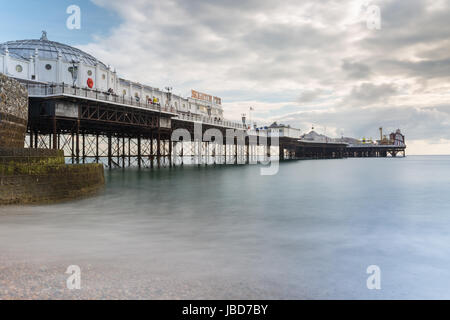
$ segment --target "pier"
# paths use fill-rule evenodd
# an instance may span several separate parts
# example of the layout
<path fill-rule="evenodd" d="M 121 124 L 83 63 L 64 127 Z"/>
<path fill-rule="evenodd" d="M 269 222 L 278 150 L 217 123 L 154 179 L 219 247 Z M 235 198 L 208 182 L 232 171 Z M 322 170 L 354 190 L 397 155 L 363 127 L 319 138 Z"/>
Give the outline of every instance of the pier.
<path fill-rule="evenodd" d="M 134 99 L 128 99 L 93 90 L 73 87 L 65 84 L 55 85 L 31 84 L 26 84 L 29 94 L 29 123 L 26 144 L 31 148 L 63 149 L 67 158 L 73 163 L 82 163 L 99 162 L 103 158 L 107 159 L 106 164 L 109 168 L 118 167 L 158 167 L 182 164 L 186 156 L 194 158 L 197 164 L 220 163 L 250 163 L 258 154 L 263 155 L 259 148 L 253 148 L 250 144 L 252 138 L 247 135 L 244 124 L 230 121 L 216 120 L 210 117 L 183 114 L 170 107 L 138 102 Z M 257 145 L 263 140 L 259 137 L 254 137 Z M 266 150 L 264 155 L 270 155 L 270 150 Z M 269 145 L 264 138 L 264 146 Z M 196 138 L 196 133 L 200 138 Z"/>
<path fill-rule="evenodd" d="M 310 141 L 285 135 L 281 128 L 254 131 L 248 130 L 245 124 L 229 121 L 217 120 L 207 117 L 183 114 L 173 108 L 138 102 L 134 99 L 128 99 L 93 90 L 73 87 L 65 84 L 55 85 L 32 84 L 26 83 L 29 94 L 29 118 L 27 146 L 31 148 L 62 149 L 70 163 L 100 163 L 104 158 L 104 165 L 109 168 L 142 167 L 170 167 L 184 164 L 186 158 L 191 158 L 190 163 L 199 165 L 218 164 L 244 164 L 255 163 L 262 158 L 266 160 L 276 156 L 280 160 L 321 159 L 334 159 L 352 157 L 394 157 L 401 153 L 404 157 L 406 145 L 399 143 L 395 145 L 361 144 L 354 145 L 335 141 Z"/>
<path fill-rule="evenodd" d="M 241 123 L 225 120 L 221 98 L 193 90 L 189 98 L 174 94 L 169 86 L 163 90 L 119 77 L 115 69 L 89 54 L 71 46 L 49 40 L 45 31 L 40 39 L 11 41 L 0 44 L 0 72 L 22 83 L 27 88 L 29 100 L 27 134 L 24 146 L 33 149 L 55 149 L 64 150 L 65 162 L 74 164 L 101 163 L 109 168 L 142 167 L 171 167 L 188 163 L 200 165 L 219 164 L 243 164 L 256 163 L 261 160 L 314 159 L 333 159 L 349 157 L 381 157 L 405 155 L 404 137 L 400 134 L 392 136 L 375 144 L 352 144 L 334 139 L 316 140 L 301 134 L 300 130 L 287 126 L 255 128 L 243 118 Z"/>

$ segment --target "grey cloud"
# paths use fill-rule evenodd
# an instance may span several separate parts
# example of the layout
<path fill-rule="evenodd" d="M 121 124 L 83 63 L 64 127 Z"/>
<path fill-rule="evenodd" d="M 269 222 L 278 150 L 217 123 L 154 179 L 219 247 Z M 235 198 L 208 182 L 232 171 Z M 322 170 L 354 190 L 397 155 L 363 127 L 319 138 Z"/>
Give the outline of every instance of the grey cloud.
<path fill-rule="evenodd" d="M 356 62 L 351 62 L 347 60 L 344 60 L 342 64 L 342 70 L 346 73 L 348 78 L 353 79 L 367 79 L 371 74 L 371 70 L 369 66 L 365 64 Z"/>
<path fill-rule="evenodd" d="M 359 106 L 365 106 L 380 102 L 387 102 L 391 96 L 395 95 L 398 91 L 397 87 L 392 84 L 386 83 L 378 85 L 366 82 L 358 86 L 353 87 L 351 92 L 348 97 L 344 100 L 344 104 L 356 104 Z"/>
<path fill-rule="evenodd" d="M 314 101 L 322 97 L 326 94 L 325 90 L 320 89 L 316 89 L 314 90 L 306 90 L 299 96 L 298 101 L 300 103 L 306 103 Z"/>
<path fill-rule="evenodd" d="M 450 78 L 450 58 L 446 59 L 440 60 L 425 60 L 414 62 L 416 61 L 398 60 L 382 60 L 376 63 L 376 67 L 378 72 L 382 72 L 388 75 L 402 75 L 412 77 L 418 77 L 430 79 L 435 78 Z"/>

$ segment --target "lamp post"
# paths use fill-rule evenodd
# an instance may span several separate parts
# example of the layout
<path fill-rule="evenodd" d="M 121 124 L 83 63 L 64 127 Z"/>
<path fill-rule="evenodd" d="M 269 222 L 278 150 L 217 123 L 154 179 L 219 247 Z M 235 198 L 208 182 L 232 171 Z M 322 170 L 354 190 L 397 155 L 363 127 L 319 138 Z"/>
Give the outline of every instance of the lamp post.
<path fill-rule="evenodd" d="M 77 61 L 73 60 L 71 60 L 72 66 L 69 71 L 70 71 L 72 77 L 73 83 L 73 87 L 75 87 L 75 84 L 78 76 L 78 72 Z"/>

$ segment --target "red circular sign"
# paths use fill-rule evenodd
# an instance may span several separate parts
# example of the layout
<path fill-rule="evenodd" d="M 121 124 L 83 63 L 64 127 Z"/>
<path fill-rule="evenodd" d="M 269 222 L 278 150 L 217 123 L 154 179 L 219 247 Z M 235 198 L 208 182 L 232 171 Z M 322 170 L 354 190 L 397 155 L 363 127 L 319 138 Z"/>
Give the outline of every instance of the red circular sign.
<path fill-rule="evenodd" d="M 87 84 L 89 88 L 93 88 L 94 84 L 94 82 L 92 78 L 88 78 L 87 80 Z"/>

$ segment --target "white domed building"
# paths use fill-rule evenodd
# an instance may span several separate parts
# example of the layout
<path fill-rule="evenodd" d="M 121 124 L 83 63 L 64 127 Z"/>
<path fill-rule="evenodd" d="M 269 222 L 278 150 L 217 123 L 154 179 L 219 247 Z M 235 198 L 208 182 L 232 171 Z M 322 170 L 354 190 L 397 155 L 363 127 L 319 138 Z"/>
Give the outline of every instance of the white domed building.
<path fill-rule="evenodd" d="M 150 86 L 119 78 L 115 70 L 91 55 L 78 49 L 61 43 L 48 40 L 45 30 L 40 39 L 11 41 L 0 44 L 0 72 L 6 75 L 31 85 L 36 84 L 73 87 L 105 93 L 112 94 L 119 97 L 124 102 L 144 104 L 155 104 L 167 108 L 171 111 L 181 115 L 206 117 L 219 122 L 223 121 L 223 109 L 219 98 L 193 91 L 191 97 L 185 98 Z"/>

